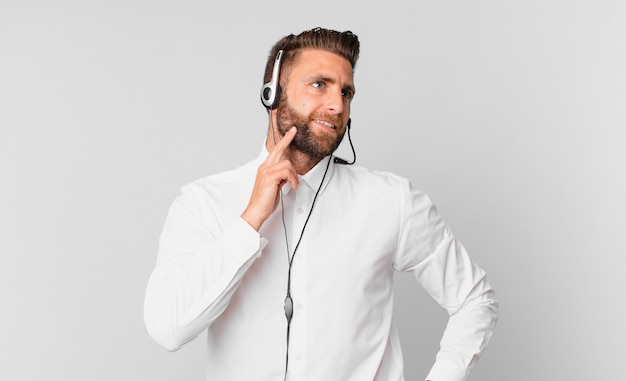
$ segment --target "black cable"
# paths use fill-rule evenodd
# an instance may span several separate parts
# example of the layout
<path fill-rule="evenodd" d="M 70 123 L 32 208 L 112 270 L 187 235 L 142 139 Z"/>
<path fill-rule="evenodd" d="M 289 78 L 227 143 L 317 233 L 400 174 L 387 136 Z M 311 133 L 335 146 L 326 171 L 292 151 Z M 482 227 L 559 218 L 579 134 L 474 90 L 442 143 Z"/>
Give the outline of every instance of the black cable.
<path fill-rule="evenodd" d="M 288 269 L 287 292 L 285 300 L 285 315 L 287 319 L 286 356 L 286 362 L 284 380 L 286 381 L 288 368 L 289 356 L 290 325 L 293 314 L 293 301 L 290 294 L 291 276 L 292 264 L 298 248 L 301 242 L 305 230 L 310 218 L 317 199 L 322 187 L 330 165 L 331 160 L 329 158 L 323 177 L 313 199 L 312 204 L 302 229 L 299 238 L 292 254 L 290 255 L 287 233 L 287 229 L 284 216 L 284 206 L 281 188 L 281 211 L 282 221 L 285 237 L 289 267 Z"/>
<path fill-rule="evenodd" d="M 349 162 L 344 159 L 337 157 L 334 158 L 334 162 L 339 164 L 346 165 L 353 165 L 356 161 L 356 156 L 355 149 L 352 142 L 351 137 L 350 131 L 351 129 L 351 118 L 348 119 L 347 128 L 347 132 L 349 143 L 352 151 L 353 157 L 353 158 L 352 162 Z"/>

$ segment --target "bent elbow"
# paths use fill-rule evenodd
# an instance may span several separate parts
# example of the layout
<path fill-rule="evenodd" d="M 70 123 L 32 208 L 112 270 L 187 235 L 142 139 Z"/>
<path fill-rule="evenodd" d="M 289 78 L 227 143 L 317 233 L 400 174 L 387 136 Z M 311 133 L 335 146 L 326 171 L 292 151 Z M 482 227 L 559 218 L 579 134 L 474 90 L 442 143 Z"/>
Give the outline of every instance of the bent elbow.
<path fill-rule="evenodd" d="M 175 352 L 181 349 L 186 342 L 179 340 L 172 336 L 167 337 L 163 336 L 151 336 L 152 340 L 156 343 L 162 348 L 169 352 Z"/>
<path fill-rule="evenodd" d="M 171 313 L 171 309 L 165 308 L 158 303 L 155 303 L 147 296 L 144 306 L 144 323 L 149 337 L 157 344 L 164 349 L 170 352 L 174 352 L 178 350 L 192 339 L 186 333 L 184 328 L 179 326 L 174 315 Z"/>
<path fill-rule="evenodd" d="M 190 339 L 181 335 L 180 330 L 165 322 L 152 322 L 146 316 L 145 323 L 149 337 L 158 345 L 169 352 L 175 352 L 182 348 Z"/>

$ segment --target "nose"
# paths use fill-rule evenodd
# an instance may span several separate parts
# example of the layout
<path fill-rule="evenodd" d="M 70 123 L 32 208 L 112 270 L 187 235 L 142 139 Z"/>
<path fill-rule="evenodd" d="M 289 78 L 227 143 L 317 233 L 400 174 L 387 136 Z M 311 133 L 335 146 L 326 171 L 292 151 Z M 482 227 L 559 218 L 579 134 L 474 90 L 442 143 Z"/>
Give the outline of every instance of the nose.
<path fill-rule="evenodd" d="M 343 113 L 347 106 L 347 99 L 343 96 L 343 92 L 340 88 L 327 93 L 326 103 L 326 107 L 328 111 L 334 114 L 338 115 Z"/>

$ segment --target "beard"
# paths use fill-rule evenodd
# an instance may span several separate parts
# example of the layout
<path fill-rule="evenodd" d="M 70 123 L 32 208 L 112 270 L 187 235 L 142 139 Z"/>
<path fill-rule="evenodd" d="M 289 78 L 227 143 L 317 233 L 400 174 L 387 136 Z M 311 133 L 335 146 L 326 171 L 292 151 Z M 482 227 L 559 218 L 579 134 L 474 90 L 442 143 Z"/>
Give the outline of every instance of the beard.
<path fill-rule="evenodd" d="M 300 113 L 294 109 L 284 97 L 280 102 L 277 112 L 277 127 L 282 137 L 294 125 L 297 129 L 297 134 L 289 146 L 309 156 L 311 159 L 320 160 L 331 154 L 337 149 L 341 142 L 345 133 L 345 128 L 341 116 L 317 113 L 309 116 Z M 337 126 L 336 134 L 326 133 L 316 134 L 310 127 L 308 123 L 314 119 L 320 119 L 330 121 Z"/>

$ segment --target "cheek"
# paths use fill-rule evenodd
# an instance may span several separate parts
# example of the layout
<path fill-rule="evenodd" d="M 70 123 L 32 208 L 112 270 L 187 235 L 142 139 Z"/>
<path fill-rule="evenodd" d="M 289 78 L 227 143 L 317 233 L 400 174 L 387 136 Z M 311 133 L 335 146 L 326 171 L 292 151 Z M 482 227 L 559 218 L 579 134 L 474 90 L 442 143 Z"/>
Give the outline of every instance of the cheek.
<path fill-rule="evenodd" d="M 312 99 L 306 92 L 298 88 L 293 90 L 288 94 L 288 98 L 293 108 L 294 108 L 301 112 L 309 108 L 312 103 Z"/>
<path fill-rule="evenodd" d="M 313 103 L 305 101 L 302 101 L 299 105 L 299 109 L 298 111 L 302 116 L 309 117 L 313 114 L 315 114 L 317 110 L 318 111 Z"/>
<path fill-rule="evenodd" d="M 299 100 L 298 105 L 299 106 L 301 110 L 299 111 L 310 111 L 311 108 L 313 108 L 314 102 L 309 97 L 305 96 L 301 96 Z"/>
<path fill-rule="evenodd" d="M 296 94 L 298 101 L 297 103 L 301 110 L 302 111 L 310 112 L 321 106 L 323 102 L 322 98 L 318 94 L 310 93 L 303 91 Z"/>
<path fill-rule="evenodd" d="M 351 110 L 351 106 L 350 102 L 346 102 L 348 103 L 344 106 L 343 114 L 346 118 L 347 117 L 350 115 Z"/>

